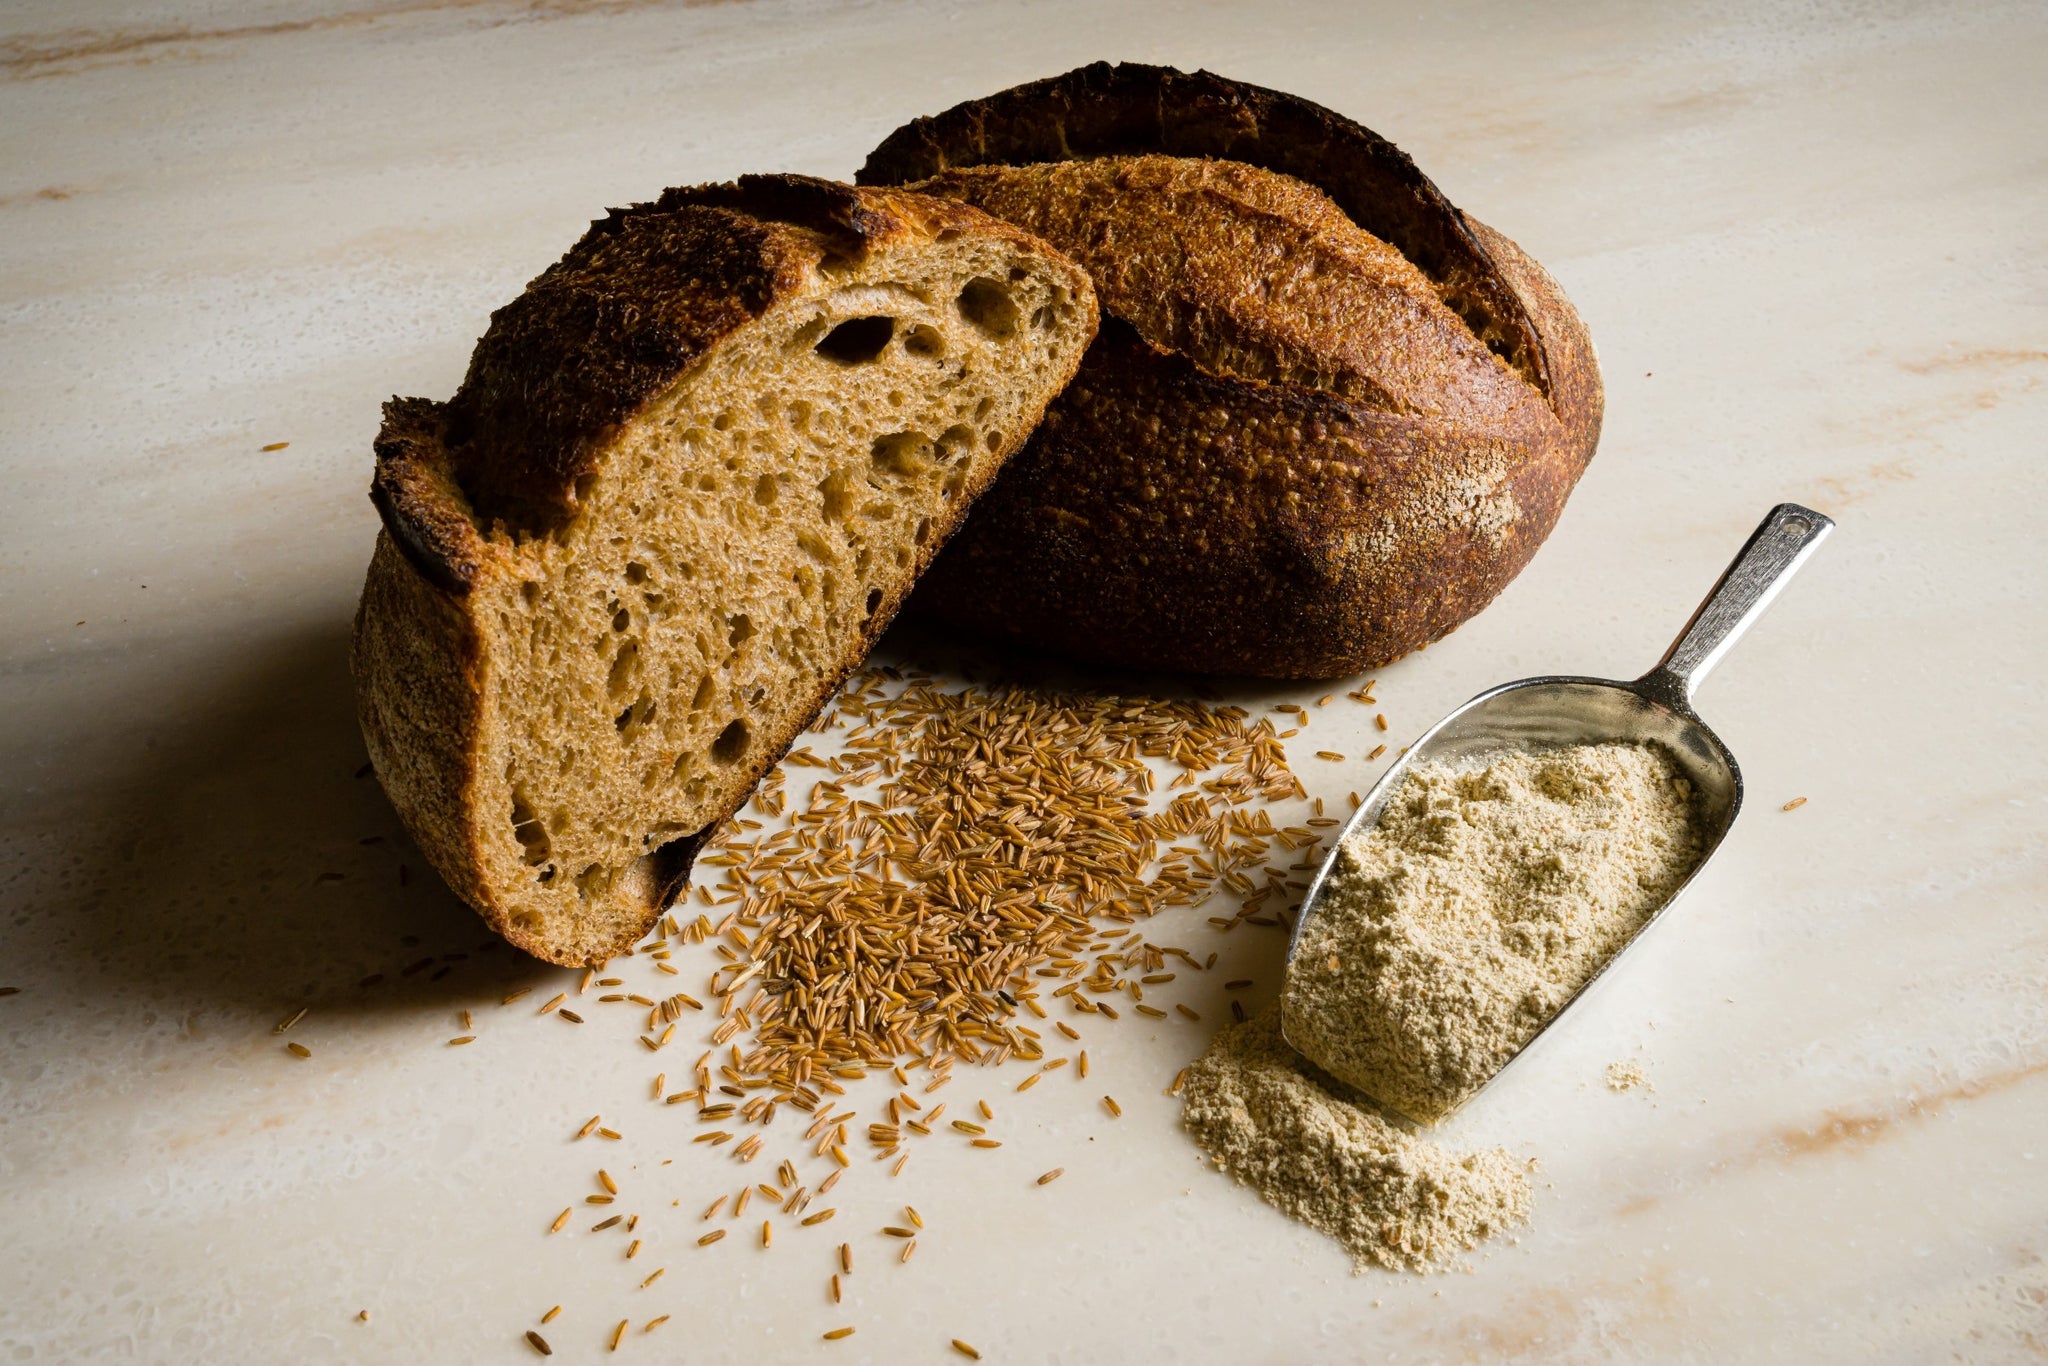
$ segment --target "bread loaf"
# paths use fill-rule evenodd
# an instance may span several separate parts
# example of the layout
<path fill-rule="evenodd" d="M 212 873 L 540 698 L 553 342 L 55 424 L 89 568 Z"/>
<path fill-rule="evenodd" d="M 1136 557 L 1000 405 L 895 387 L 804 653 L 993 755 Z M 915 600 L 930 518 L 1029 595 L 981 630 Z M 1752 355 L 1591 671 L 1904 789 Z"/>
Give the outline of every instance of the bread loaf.
<path fill-rule="evenodd" d="M 394 399 L 378 439 L 372 497 L 384 521 L 356 621 L 353 652 L 361 725 L 377 772 L 414 838 L 451 887 L 517 946 L 557 964 L 596 963 L 634 943 L 656 918 L 706 833 L 735 810 L 879 636 L 924 567 L 1074 370 L 1096 326 L 1087 275 L 1036 238 L 957 202 L 794 177 L 755 177 L 613 212 L 493 319 L 453 400 Z"/>
<path fill-rule="evenodd" d="M 1549 533 L 1598 439 L 1602 390 L 1589 339 L 1556 284 L 1510 242 L 1457 211 L 1398 149 L 1355 123 L 1303 100 L 1203 73 L 1100 64 L 921 118 L 892 134 L 866 161 L 863 184 L 907 184 L 981 207 L 1046 238 L 1092 272 L 1106 321 L 1075 380 L 921 586 L 916 603 L 952 621 L 1115 664 L 1282 677 L 1333 677 L 1381 664 L 1442 636 L 1482 608 L 1515 576 Z"/>

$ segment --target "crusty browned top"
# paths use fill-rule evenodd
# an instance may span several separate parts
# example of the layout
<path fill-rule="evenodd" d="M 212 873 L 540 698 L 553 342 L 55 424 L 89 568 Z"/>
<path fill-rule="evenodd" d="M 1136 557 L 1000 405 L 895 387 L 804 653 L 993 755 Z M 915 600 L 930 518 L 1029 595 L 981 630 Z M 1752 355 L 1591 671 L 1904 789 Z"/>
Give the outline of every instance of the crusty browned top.
<path fill-rule="evenodd" d="M 1212 373 L 1320 388 L 1386 412 L 1422 415 L 1465 424 L 1500 424 L 1519 406 L 1547 419 L 1541 395 L 1487 349 L 1439 298 L 1430 280 L 1398 251 L 1358 227 L 1325 194 L 1296 178 L 1240 163 L 1198 157 L 1145 156 L 953 169 L 918 184 L 920 190 L 963 200 L 1040 235 L 1084 266 L 1093 278 L 1103 307 L 1157 347 L 1186 355 Z"/>
<path fill-rule="evenodd" d="M 1191 74 L 1151 65 L 1096 63 L 1053 78 L 1023 85 L 909 123 L 892 134 L 870 155 L 857 178 L 860 184 L 908 184 L 956 167 L 1045 162 L 1152 153 L 1236 161 L 1281 172 L 1320 188 L 1361 228 L 1395 247 L 1433 282 L 1442 300 L 1466 322 L 1473 334 L 1549 396 L 1552 388 L 1547 359 L 1535 322 L 1465 218 L 1396 146 L 1358 124 L 1304 99 L 1204 72 Z"/>
<path fill-rule="evenodd" d="M 813 268 L 836 257 L 857 260 L 883 241 L 905 235 L 928 236 L 953 225 L 1022 236 L 964 207 L 894 190 L 858 188 L 813 177 L 745 176 L 734 184 L 671 189 L 655 201 L 609 212 L 561 259 L 494 315 L 459 391 L 446 407 L 444 433 L 453 479 L 484 526 L 497 519 L 524 530 L 547 528 L 576 511 L 579 477 L 593 469 L 606 439 L 620 424 L 740 327 L 798 287 Z M 394 524 L 394 536 L 405 546 L 421 539 Z"/>

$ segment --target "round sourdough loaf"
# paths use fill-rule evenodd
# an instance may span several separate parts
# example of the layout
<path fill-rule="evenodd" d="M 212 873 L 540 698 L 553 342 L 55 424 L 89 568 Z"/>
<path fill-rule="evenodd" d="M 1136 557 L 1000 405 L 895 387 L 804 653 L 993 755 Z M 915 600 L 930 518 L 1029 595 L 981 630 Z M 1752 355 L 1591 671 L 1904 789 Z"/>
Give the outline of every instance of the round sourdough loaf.
<path fill-rule="evenodd" d="M 913 121 L 882 142 L 858 176 L 863 184 L 904 184 L 972 204 L 1038 234 L 1082 264 L 1095 279 L 1104 325 L 1070 386 L 920 585 L 915 603 L 947 620 L 1111 664 L 1278 677 L 1334 677 L 1379 665 L 1443 636 L 1485 606 L 1535 554 L 1595 449 L 1603 406 L 1591 340 L 1555 282 L 1510 241 L 1458 211 L 1393 144 L 1317 104 L 1205 73 L 1099 63 Z"/>

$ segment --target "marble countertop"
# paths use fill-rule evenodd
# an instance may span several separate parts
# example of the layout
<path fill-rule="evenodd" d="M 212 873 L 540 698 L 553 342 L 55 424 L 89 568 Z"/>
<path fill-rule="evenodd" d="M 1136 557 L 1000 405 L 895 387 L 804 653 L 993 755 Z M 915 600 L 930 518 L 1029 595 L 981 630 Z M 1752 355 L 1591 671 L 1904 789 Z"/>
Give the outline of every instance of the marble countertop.
<path fill-rule="evenodd" d="M 2043 623 L 2048 244 L 2048 11 L 2031 4 L 1408 5 L 361 0 L 18 1 L 0 15 L 0 982 L 0 1172 L 0 1361 L 516 1361 L 543 1311 L 559 1356 L 594 1360 L 628 1317 L 617 1360 L 940 1362 L 958 1336 L 995 1361 L 2038 1360 L 2048 1336 L 2048 720 Z M 572 1030 L 499 999 L 575 988 L 575 974 L 516 959 L 424 872 L 363 764 L 345 665 L 346 629 L 373 537 L 368 445 L 386 395 L 450 393 L 486 318 L 606 206 L 754 169 L 845 175 L 904 118 L 1104 56 L 1202 66 L 1321 100 L 1397 141 L 1465 208 L 1519 240 L 1563 281 L 1597 337 L 1609 387 L 1603 446 L 1546 550 L 1493 607 L 1441 644 L 1382 672 L 1378 695 L 1399 741 L 1486 684 L 1541 671 L 1631 675 L 1651 662 L 1766 507 L 1789 498 L 1827 510 L 1841 529 L 1704 689 L 1699 705 L 1744 763 L 1752 804 L 1690 896 L 1558 1031 L 1451 1126 L 1452 1142 L 1504 1144 L 1543 1162 L 1534 1224 L 1449 1277 L 1351 1276 L 1341 1251 L 1202 1167 L 1160 1089 L 1221 1013 L 1220 985 L 1183 996 L 1212 1023 L 1130 1020 L 1090 1041 L 1118 1121 L 1084 1088 L 987 1086 L 1009 1139 L 1001 1154 L 934 1153 L 895 1183 L 857 1163 L 840 1205 L 849 1230 L 873 1229 L 912 1199 L 930 1225 L 919 1260 L 897 1267 L 864 1231 L 843 1306 L 824 1297 L 835 1237 L 697 1248 L 698 1208 L 734 1181 L 649 1099 L 646 1055 L 618 1030 Z M 604 1164 L 648 1204 L 643 1258 L 586 1233 L 544 1234 Z M 1333 707 L 1293 746 L 1363 752 L 1365 714 Z M 1242 975 L 1274 978 L 1278 936 L 1216 938 Z M 1373 772 L 1294 754 L 1312 792 L 1336 800 Z M 1613 1094 L 1602 1077 L 1611 1060 L 1639 1060 L 1656 1090 Z M 596 1111 L 625 1133 L 601 1155 L 570 1137 Z M 447 1049 L 461 1010 L 476 1012 L 476 1045 Z M 1314 688 L 1245 691 L 1247 701 L 1314 700 Z"/>

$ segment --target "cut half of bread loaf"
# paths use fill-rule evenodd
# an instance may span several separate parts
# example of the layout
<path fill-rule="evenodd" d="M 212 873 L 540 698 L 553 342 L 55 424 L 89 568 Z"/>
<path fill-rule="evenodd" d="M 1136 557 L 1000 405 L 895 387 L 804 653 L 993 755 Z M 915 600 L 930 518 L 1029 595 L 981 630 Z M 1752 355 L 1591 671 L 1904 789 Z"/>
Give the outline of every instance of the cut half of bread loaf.
<path fill-rule="evenodd" d="M 1088 276 L 1037 238 L 956 202 L 793 176 L 682 190 L 608 216 L 494 318 L 453 401 L 393 400 L 378 439 L 372 497 L 384 521 L 356 621 L 352 654 L 361 724 L 375 768 L 409 830 L 450 887 L 516 946 L 557 964 L 597 963 L 635 943 L 655 921 L 707 833 L 732 813 L 865 655 L 926 565 L 1074 371 L 1097 326 Z"/>

